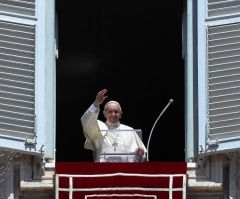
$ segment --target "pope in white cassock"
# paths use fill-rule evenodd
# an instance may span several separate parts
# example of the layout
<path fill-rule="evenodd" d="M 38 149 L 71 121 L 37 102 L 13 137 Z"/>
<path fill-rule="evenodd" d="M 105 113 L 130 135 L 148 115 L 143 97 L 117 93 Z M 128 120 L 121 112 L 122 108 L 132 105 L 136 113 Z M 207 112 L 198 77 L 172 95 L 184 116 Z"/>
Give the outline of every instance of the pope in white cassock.
<path fill-rule="evenodd" d="M 84 147 L 93 150 L 95 162 L 141 162 L 146 160 L 146 154 L 147 150 L 142 141 L 133 128 L 126 125 L 120 124 L 120 119 L 122 115 L 121 107 L 119 103 L 115 101 L 110 101 L 105 105 L 103 113 L 106 119 L 106 123 L 99 120 L 98 121 L 98 117 L 100 110 L 99 106 L 104 102 L 107 97 L 107 90 L 103 89 L 97 93 L 96 98 L 94 102 L 81 118 L 84 133 L 86 140 Z"/>

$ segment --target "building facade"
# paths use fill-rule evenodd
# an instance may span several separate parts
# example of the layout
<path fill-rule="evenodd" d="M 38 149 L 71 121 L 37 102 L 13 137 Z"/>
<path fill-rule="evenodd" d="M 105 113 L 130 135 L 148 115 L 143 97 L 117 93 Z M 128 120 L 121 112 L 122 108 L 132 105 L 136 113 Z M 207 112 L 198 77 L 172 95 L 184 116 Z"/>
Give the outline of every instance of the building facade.
<path fill-rule="evenodd" d="M 55 0 L 45 0 L 11 1 L 5 0 L 0 2 L 0 149 L 0 198 L 19 199 L 37 198 L 42 199 L 54 198 L 55 127 L 55 107 L 56 101 L 55 97 L 56 61 Z M 240 114 L 240 9 L 240 0 L 195 0 L 186 0 L 183 15 L 183 54 L 185 62 L 186 86 L 185 102 L 186 106 L 185 115 L 186 160 L 188 164 L 188 174 L 187 199 L 236 199 L 240 198 L 239 176 L 240 172 L 239 162 Z"/>
<path fill-rule="evenodd" d="M 26 0 L 13 1 L 5 0 L 0 2 L 0 90 L 0 193 L 0 199 L 35 198 L 54 198 L 53 181 L 55 154 L 55 58 L 56 47 L 55 36 L 55 0 Z"/>

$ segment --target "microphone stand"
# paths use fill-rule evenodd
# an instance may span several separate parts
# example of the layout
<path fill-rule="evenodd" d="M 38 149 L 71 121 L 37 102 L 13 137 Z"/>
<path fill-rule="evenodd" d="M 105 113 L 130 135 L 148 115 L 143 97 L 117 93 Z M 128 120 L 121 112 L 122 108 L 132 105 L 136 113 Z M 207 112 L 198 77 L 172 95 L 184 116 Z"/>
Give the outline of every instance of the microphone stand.
<path fill-rule="evenodd" d="M 168 103 L 158 117 L 154 123 L 154 124 L 152 128 L 148 139 L 147 146 L 147 163 L 149 160 L 149 145 L 152 134 L 153 131 L 158 121 L 163 114 L 169 106 L 173 103 L 173 99 L 170 99 Z"/>

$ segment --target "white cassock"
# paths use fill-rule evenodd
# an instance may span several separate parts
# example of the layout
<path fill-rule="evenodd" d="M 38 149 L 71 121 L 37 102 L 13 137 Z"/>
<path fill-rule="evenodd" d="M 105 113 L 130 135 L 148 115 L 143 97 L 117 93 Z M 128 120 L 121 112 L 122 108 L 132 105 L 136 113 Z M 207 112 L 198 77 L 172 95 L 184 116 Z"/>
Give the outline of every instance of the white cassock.
<path fill-rule="evenodd" d="M 110 127 L 105 123 L 99 120 L 98 121 L 99 109 L 93 105 L 91 105 L 89 109 L 85 112 L 81 118 L 84 134 L 86 138 L 86 141 L 84 145 L 85 148 L 93 150 L 94 154 L 94 158 L 95 162 L 138 162 L 137 158 L 135 155 L 136 150 L 139 148 L 143 149 L 145 152 L 143 157 L 141 161 L 145 160 L 147 151 L 142 141 L 133 128 L 122 124 L 117 125 L 114 127 Z"/>

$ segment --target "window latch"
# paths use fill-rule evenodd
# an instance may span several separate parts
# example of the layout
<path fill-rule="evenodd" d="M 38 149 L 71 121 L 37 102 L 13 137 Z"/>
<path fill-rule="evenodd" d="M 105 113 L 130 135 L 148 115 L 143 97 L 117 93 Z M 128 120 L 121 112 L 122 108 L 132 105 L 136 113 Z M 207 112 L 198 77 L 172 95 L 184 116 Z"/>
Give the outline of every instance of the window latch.
<path fill-rule="evenodd" d="M 35 146 L 37 144 L 36 137 L 35 135 L 33 138 L 26 138 L 25 143 L 25 145 L 34 145 Z"/>
<path fill-rule="evenodd" d="M 209 138 L 207 141 L 208 146 L 211 147 L 215 147 L 219 145 L 218 139 L 210 140 Z"/>

